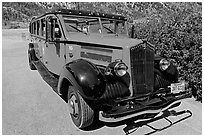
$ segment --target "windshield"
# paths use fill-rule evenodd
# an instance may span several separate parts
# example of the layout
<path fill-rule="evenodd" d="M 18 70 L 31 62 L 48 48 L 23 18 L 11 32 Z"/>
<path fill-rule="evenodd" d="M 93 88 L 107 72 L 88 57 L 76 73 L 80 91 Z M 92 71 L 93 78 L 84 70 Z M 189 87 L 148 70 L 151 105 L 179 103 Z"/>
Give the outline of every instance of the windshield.
<path fill-rule="evenodd" d="M 91 33 L 101 33 L 101 29 L 99 21 L 99 18 L 90 18 L 78 17 L 74 17 L 64 16 L 65 27 L 66 27 L 67 32 L 78 32 L 86 34 Z"/>
<path fill-rule="evenodd" d="M 79 17 L 63 16 L 66 29 L 68 33 L 76 32 L 81 33 L 88 34 L 95 33 L 112 34 L 119 35 L 127 35 L 126 30 L 125 23 L 126 22 L 121 20 L 107 19 L 101 19 L 101 24 L 100 23 L 100 18 L 94 17 Z M 102 24 L 102 27 L 101 25 Z"/>
<path fill-rule="evenodd" d="M 103 29 L 105 33 L 110 34 L 116 34 L 123 35 L 127 35 L 127 29 L 126 31 L 125 21 L 119 20 L 105 19 L 101 19 L 102 25 L 104 29 Z"/>

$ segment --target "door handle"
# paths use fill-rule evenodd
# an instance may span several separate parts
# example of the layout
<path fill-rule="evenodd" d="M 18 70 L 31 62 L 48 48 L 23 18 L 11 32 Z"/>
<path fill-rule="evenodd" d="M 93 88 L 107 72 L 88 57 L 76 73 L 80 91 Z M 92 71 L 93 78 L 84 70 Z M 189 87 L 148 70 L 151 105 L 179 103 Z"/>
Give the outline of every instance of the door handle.
<path fill-rule="evenodd" d="M 56 44 L 56 42 L 48 42 L 48 44 Z"/>
<path fill-rule="evenodd" d="M 47 48 L 49 44 L 56 44 L 56 42 L 45 42 L 46 46 Z"/>

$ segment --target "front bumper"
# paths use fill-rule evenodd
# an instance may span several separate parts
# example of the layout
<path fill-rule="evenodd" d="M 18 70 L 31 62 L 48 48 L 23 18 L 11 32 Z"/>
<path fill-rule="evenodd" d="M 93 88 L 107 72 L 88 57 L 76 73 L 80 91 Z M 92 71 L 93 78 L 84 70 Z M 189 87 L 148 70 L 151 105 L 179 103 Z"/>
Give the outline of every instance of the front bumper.
<path fill-rule="evenodd" d="M 140 97 L 135 97 L 127 99 L 115 101 L 116 102 L 112 103 L 112 109 L 107 111 L 100 111 L 99 115 L 99 119 L 102 121 L 109 122 L 116 122 L 138 116 L 146 114 L 156 114 L 169 109 L 172 108 L 176 107 L 180 105 L 180 100 L 185 98 L 189 98 L 192 96 L 191 92 L 187 91 L 174 94 L 167 91 L 170 91 L 170 89 L 163 89 L 151 94 Z"/>

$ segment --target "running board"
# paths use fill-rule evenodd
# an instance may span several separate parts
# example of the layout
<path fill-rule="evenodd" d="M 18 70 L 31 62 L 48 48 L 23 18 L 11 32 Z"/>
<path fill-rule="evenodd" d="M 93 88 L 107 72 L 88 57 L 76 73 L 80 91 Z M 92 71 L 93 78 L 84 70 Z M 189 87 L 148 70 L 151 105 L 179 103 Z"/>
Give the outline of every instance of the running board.
<path fill-rule="evenodd" d="M 172 111 L 165 110 L 167 111 L 163 111 L 161 116 L 158 116 L 154 118 L 147 120 L 140 121 L 135 123 L 135 122 L 130 123 L 132 124 L 127 124 L 127 126 L 122 130 L 124 131 L 126 135 L 130 134 L 134 132 L 141 127 L 146 126 L 151 129 L 154 130 L 145 134 L 145 135 L 149 135 L 155 133 L 155 132 L 159 132 L 170 127 L 175 124 L 184 120 L 192 116 L 192 112 L 189 110 L 185 110 L 176 112 L 175 110 L 170 110 Z M 155 121 L 160 120 L 160 119 L 164 119 L 165 120 L 169 123 L 168 125 L 163 127 L 164 128 L 156 128 L 148 124 Z M 170 119 L 166 118 L 170 116 L 175 116 L 184 115 L 182 114 L 186 114 L 188 115 L 184 117 L 174 122 L 173 123 Z"/>
<path fill-rule="evenodd" d="M 39 72 L 44 81 L 53 88 L 54 91 L 58 94 L 57 90 L 58 80 L 55 76 L 54 78 L 54 75 L 51 73 L 49 71 L 43 64 L 39 59 L 38 61 L 34 61 L 32 62 L 35 66 Z"/>

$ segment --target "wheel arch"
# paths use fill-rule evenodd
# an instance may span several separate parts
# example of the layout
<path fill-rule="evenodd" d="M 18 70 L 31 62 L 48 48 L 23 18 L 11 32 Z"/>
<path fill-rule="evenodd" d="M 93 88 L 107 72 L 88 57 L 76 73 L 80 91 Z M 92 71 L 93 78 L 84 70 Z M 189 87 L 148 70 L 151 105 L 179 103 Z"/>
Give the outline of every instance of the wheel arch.
<path fill-rule="evenodd" d="M 73 76 L 72 75 L 69 71 L 70 70 L 67 70 L 64 66 L 63 68 L 60 75 L 58 83 L 58 93 L 67 103 L 67 97 L 69 86 L 74 86 L 78 88 L 79 90 L 80 88 L 80 87 L 77 83 Z"/>
<path fill-rule="evenodd" d="M 69 86 L 71 85 L 77 88 L 82 97 L 87 98 L 85 99 L 93 100 L 99 98 L 103 93 L 103 89 L 105 92 L 105 82 L 102 75 L 96 67 L 95 67 L 89 62 L 85 60 L 80 59 L 69 63 L 65 65 L 61 71 L 58 83 L 58 94 L 62 96 L 66 96 L 67 95 Z M 82 78 L 83 76 L 83 80 Z"/>
<path fill-rule="evenodd" d="M 36 56 L 35 49 L 34 48 L 34 44 L 33 43 L 29 43 L 28 54 L 31 58 L 32 61 L 35 61 L 39 60 Z"/>

